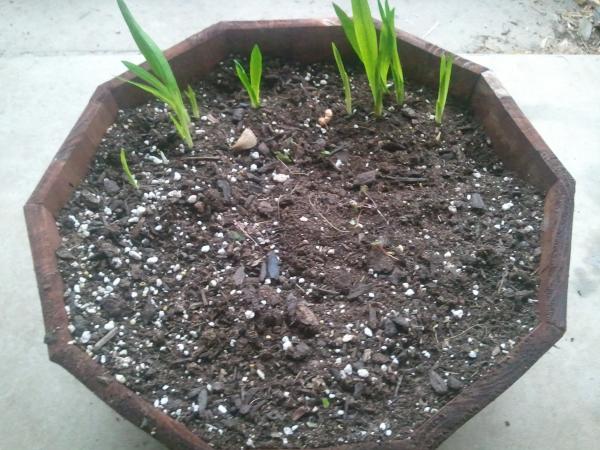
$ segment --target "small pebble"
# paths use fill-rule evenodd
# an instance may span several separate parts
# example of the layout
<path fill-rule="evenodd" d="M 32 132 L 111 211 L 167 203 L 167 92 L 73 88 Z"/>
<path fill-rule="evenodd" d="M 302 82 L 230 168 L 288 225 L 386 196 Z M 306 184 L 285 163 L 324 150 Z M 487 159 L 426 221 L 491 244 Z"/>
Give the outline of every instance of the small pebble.
<path fill-rule="evenodd" d="M 504 203 L 501 208 L 502 208 L 502 210 L 506 211 L 512 208 L 515 205 L 511 202 L 506 202 L 508 203 Z"/>
<path fill-rule="evenodd" d="M 121 374 L 116 374 L 115 377 L 116 380 L 120 383 L 124 384 L 126 381 L 126 377 Z"/>
<path fill-rule="evenodd" d="M 150 257 L 146 260 L 146 262 L 149 266 L 150 265 L 156 264 L 158 261 L 158 257 L 154 256 Z"/>
<path fill-rule="evenodd" d="M 248 319 L 249 320 L 254 318 L 255 316 L 255 315 L 254 311 L 250 310 L 246 310 L 244 314 L 245 314 L 246 319 Z"/>
<path fill-rule="evenodd" d="M 201 252 L 206 253 L 210 251 L 210 247 L 209 245 L 205 245 L 201 247 Z"/>

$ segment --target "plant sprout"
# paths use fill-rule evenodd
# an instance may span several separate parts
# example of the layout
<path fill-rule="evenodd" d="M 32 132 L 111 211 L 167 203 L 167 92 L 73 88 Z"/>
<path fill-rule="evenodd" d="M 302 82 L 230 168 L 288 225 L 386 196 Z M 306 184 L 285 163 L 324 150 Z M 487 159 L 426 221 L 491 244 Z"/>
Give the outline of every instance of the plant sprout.
<path fill-rule="evenodd" d="M 374 102 L 374 112 L 375 116 L 381 116 L 383 109 L 383 95 L 388 92 L 387 83 L 388 72 L 391 67 L 395 84 L 397 102 L 403 101 L 404 91 L 403 77 L 397 50 L 394 25 L 394 18 L 395 10 L 390 8 L 386 0 L 385 6 L 378 2 L 380 13 L 382 17 L 382 28 L 378 40 L 375 26 L 367 0 L 352 0 L 352 19 L 339 6 L 334 3 L 334 9 L 341 23 L 348 41 L 363 64 Z"/>
<path fill-rule="evenodd" d="M 249 76 L 244 68 L 238 60 L 234 60 L 236 73 L 242 84 L 248 93 L 252 107 L 256 108 L 260 107 L 260 85 L 262 73 L 262 54 L 257 44 L 255 44 L 251 53 L 249 64 L 250 75 Z"/>
<path fill-rule="evenodd" d="M 196 95 L 191 86 L 189 84 L 187 88 L 184 92 L 185 92 L 186 97 L 187 97 L 191 107 L 192 112 L 192 116 L 197 119 L 198 119 L 200 118 L 200 114 L 198 105 Z"/>
<path fill-rule="evenodd" d="M 441 125 L 449 88 L 451 76 L 453 60 L 453 56 L 444 54 L 441 55 L 440 66 L 440 72 L 439 79 L 438 96 L 436 104 L 435 117 L 435 122 L 439 125 Z"/>
<path fill-rule="evenodd" d="M 173 112 L 169 112 L 169 116 L 179 134 L 189 147 L 193 146 L 192 139 L 189 128 L 190 124 L 190 118 L 182 98 L 181 92 L 171 68 L 165 56 L 148 34 L 146 34 L 136 21 L 123 0 L 116 0 L 127 25 L 136 44 L 149 65 L 151 72 L 126 60 L 122 63 L 143 82 L 129 81 L 128 82 L 151 94 L 168 105 Z"/>
<path fill-rule="evenodd" d="M 140 188 L 138 182 L 135 177 L 131 172 L 129 168 L 126 156 L 125 150 L 121 147 L 120 154 L 120 160 L 122 168 L 129 182 L 135 189 L 136 189 Z"/>
<path fill-rule="evenodd" d="M 348 115 L 352 115 L 352 99 L 349 78 L 344 66 L 343 61 L 339 52 L 335 44 L 332 41 L 332 48 L 337 67 L 340 74 L 342 80 L 345 99 L 346 111 Z"/>
<path fill-rule="evenodd" d="M 394 87 L 396 102 L 401 105 L 404 101 L 404 80 L 403 73 L 397 48 L 397 44 L 395 26 L 395 8 L 391 10 L 387 0 L 383 7 L 379 0 L 378 5 L 382 22 L 382 27 L 380 39 L 385 41 L 389 40 L 388 47 L 390 50 L 390 63 Z M 387 68 L 383 76 L 383 82 L 387 85 Z"/>

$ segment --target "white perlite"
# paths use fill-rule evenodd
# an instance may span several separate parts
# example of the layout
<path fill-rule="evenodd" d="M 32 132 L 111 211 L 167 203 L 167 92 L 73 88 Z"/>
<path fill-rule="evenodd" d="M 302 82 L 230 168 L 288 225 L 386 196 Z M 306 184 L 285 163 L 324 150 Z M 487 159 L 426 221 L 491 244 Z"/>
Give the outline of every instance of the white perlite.
<path fill-rule="evenodd" d="M 255 316 L 255 315 L 254 311 L 250 310 L 246 310 L 244 314 L 245 314 L 246 319 L 248 319 L 249 320 L 254 318 Z"/>
<path fill-rule="evenodd" d="M 222 414 L 226 414 L 227 412 L 227 408 L 223 405 L 222 404 L 218 406 L 218 411 Z"/>
<path fill-rule="evenodd" d="M 506 202 L 508 203 L 504 203 L 501 208 L 502 208 L 502 210 L 506 211 L 512 208 L 515 205 L 511 202 Z"/>
<path fill-rule="evenodd" d="M 414 295 L 415 293 L 416 292 L 412 289 L 410 288 L 405 291 L 405 295 L 409 297 Z"/>
<path fill-rule="evenodd" d="M 367 378 L 369 375 L 369 371 L 366 369 L 362 368 L 357 371 L 357 375 L 362 378 Z"/>
<path fill-rule="evenodd" d="M 284 351 L 288 351 L 288 350 L 292 349 L 293 345 L 288 336 L 284 336 L 282 339 L 282 347 Z"/>
<path fill-rule="evenodd" d="M 286 174 L 279 174 L 275 172 L 274 172 L 272 176 L 272 179 L 277 182 L 282 183 L 286 182 L 290 177 Z"/>
<path fill-rule="evenodd" d="M 158 262 L 158 258 L 159 257 L 153 256 L 148 258 L 147 257 L 146 264 L 151 265 L 156 264 Z"/>
<path fill-rule="evenodd" d="M 350 334 L 347 334 L 342 337 L 342 341 L 345 343 L 347 343 L 353 340 L 354 336 Z"/>
<path fill-rule="evenodd" d="M 373 332 L 372 331 L 369 327 L 365 327 L 364 330 L 365 335 L 369 337 L 372 337 L 373 336 Z"/>
<path fill-rule="evenodd" d="M 132 250 L 129 252 L 129 256 L 134 259 L 139 261 L 140 260 L 142 259 L 142 255 L 139 252 Z"/>
<path fill-rule="evenodd" d="M 201 247 L 201 252 L 206 253 L 210 251 L 210 247 L 209 245 L 205 245 Z"/>
<path fill-rule="evenodd" d="M 197 195 L 193 194 L 187 198 L 187 203 L 192 204 L 196 203 L 198 198 Z"/>
<path fill-rule="evenodd" d="M 460 319 L 463 317 L 464 313 L 465 312 L 461 309 L 458 309 L 454 310 L 455 309 L 451 310 L 451 312 L 454 317 L 458 319 Z"/>
<path fill-rule="evenodd" d="M 124 384 L 126 381 L 126 377 L 124 375 L 120 374 L 116 374 L 115 377 L 116 380 L 120 383 Z"/>
<path fill-rule="evenodd" d="M 477 352 L 473 350 L 471 350 L 468 355 L 469 357 L 473 359 L 477 358 Z"/>
<path fill-rule="evenodd" d="M 90 341 L 91 337 L 91 332 L 87 330 L 83 331 L 80 337 L 80 341 L 82 344 L 86 344 Z"/>

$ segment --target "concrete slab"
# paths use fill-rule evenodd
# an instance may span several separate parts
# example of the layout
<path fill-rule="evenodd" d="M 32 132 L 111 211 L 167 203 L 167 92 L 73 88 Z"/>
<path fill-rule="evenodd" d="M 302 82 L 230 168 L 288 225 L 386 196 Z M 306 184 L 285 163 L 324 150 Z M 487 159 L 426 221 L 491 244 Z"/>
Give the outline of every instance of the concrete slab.
<path fill-rule="evenodd" d="M 418 36 L 425 36 L 434 43 L 457 52 L 538 52 L 543 39 L 553 37 L 559 13 L 576 8 L 575 0 L 477 0 L 431 1 L 391 0 L 397 11 L 397 26 Z M 133 43 L 127 33 L 114 0 L 83 1 L 65 0 L 30 0 L 26 1 L 0 1 L 0 55 L 31 54 L 35 55 L 101 53 L 117 53 L 134 50 Z M 182 0 L 129 0 L 128 4 L 137 19 L 163 48 L 171 45 L 207 26 L 222 20 L 246 20 L 288 18 L 334 17 L 330 1 L 282 0 L 220 0 L 216 8 L 215 2 Z M 337 0 L 341 7 L 350 10 L 350 0 Z M 373 11 L 377 11 L 376 0 L 370 0 Z"/>
<path fill-rule="evenodd" d="M 0 63 L 0 149 L 0 209 L 2 216 L 0 223 L 0 250 L 3 256 L 0 266 L 0 402 L 4 407 L 0 415 L 0 449 L 12 450 L 107 449 L 163 448 L 132 425 L 123 421 L 64 371 L 48 362 L 44 347 L 41 314 L 28 248 L 21 207 L 97 84 L 121 71 L 120 58 L 137 58 L 130 54 L 77 54 L 70 51 L 66 55 L 6 54 Z M 565 338 L 506 393 L 466 425 L 442 446 L 442 450 L 477 449 L 594 449 L 600 418 L 600 385 L 597 380 L 600 364 L 595 358 L 600 332 L 595 319 L 600 313 L 599 291 L 600 281 L 600 225 L 596 219 L 600 208 L 597 200 L 600 189 L 600 108 L 600 91 L 596 88 L 600 74 L 600 57 L 524 56 L 489 56 L 475 57 L 483 64 L 494 69 L 537 128 L 578 181 L 570 290 L 569 329 Z M 0 17 L 6 12 L 7 4 L 1 4 Z M 76 11 L 78 1 L 71 4 Z"/>

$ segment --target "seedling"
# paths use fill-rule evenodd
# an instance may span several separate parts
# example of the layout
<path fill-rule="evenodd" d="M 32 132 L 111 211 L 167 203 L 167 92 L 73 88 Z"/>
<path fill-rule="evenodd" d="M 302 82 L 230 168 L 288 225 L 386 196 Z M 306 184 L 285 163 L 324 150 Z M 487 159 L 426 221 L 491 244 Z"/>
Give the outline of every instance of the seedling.
<path fill-rule="evenodd" d="M 438 125 L 441 125 L 445 106 L 447 98 L 451 76 L 453 60 L 453 56 L 451 55 L 442 54 L 440 64 L 440 72 L 439 79 L 438 96 L 436 104 L 435 121 Z"/>
<path fill-rule="evenodd" d="M 138 182 L 135 177 L 131 172 L 129 168 L 126 156 L 125 150 L 121 147 L 120 154 L 120 160 L 122 168 L 129 182 L 135 189 L 136 189 L 140 188 Z"/>
<path fill-rule="evenodd" d="M 404 79 L 397 46 L 395 27 L 395 8 L 391 10 L 387 0 L 383 7 L 379 0 L 378 5 L 382 22 L 382 27 L 380 40 L 389 41 L 388 45 L 390 49 L 390 64 L 394 88 L 396 102 L 401 105 L 404 101 Z M 383 75 L 383 82 L 387 85 L 387 70 Z"/>
<path fill-rule="evenodd" d="M 195 119 L 199 119 L 200 118 L 200 114 L 198 105 L 196 95 L 191 86 L 189 84 L 187 88 L 185 91 L 186 97 L 187 97 L 192 111 L 192 115 Z"/>
<path fill-rule="evenodd" d="M 238 60 L 234 60 L 236 73 L 242 84 L 246 90 L 250 98 L 251 105 L 254 109 L 260 107 L 260 85 L 262 73 L 262 54 L 257 44 L 255 44 L 251 53 L 249 64 L 250 75 L 249 76 L 244 68 Z"/>
<path fill-rule="evenodd" d="M 352 115 L 352 98 L 351 94 L 349 78 L 344 66 L 342 58 L 338 50 L 336 45 L 332 41 L 332 48 L 337 67 L 342 81 L 345 99 L 346 111 L 348 115 Z"/>
<path fill-rule="evenodd" d="M 330 407 L 330 402 L 328 398 L 324 397 L 321 398 L 321 399 L 323 407 L 327 409 L 328 408 Z"/>
<path fill-rule="evenodd" d="M 137 23 L 123 0 L 117 0 L 118 5 L 134 40 L 140 51 L 146 59 L 151 71 L 145 69 L 128 61 L 122 63 L 143 82 L 127 81 L 131 84 L 151 94 L 168 105 L 173 113 L 169 112 L 169 116 L 177 131 L 189 148 L 193 146 L 190 130 L 190 118 L 183 101 L 182 95 L 169 63 L 162 52 L 151 38 Z"/>
<path fill-rule="evenodd" d="M 403 101 L 404 91 L 404 83 L 396 43 L 394 23 L 395 10 L 390 8 L 386 0 L 385 6 L 378 2 L 382 22 L 382 26 L 378 42 L 376 29 L 367 0 L 352 0 L 352 13 L 354 17 L 350 18 L 337 4 L 333 4 L 336 14 L 340 20 L 346 36 L 350 44 L 363 64 L 374 102 L 374 112 L 375 116 L 381 116 L 383 109 L 383 95 L 388 92 L 387 81 L 389 69 L 392 68 L 397 101 Z"/>

